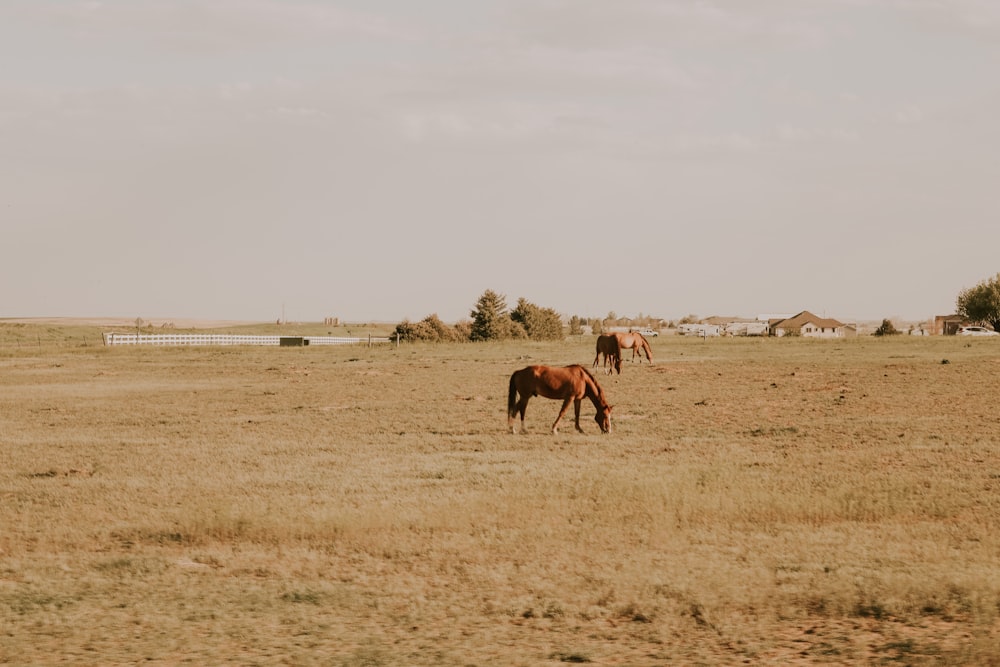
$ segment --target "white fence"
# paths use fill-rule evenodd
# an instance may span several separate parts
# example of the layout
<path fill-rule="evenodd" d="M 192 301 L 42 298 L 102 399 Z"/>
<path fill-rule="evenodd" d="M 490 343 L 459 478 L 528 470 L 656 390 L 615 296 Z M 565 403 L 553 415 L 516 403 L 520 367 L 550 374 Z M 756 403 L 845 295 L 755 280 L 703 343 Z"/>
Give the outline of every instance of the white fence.
<path fill-rule="evenodd" d="M 213 334 L 150 334 L 128 333 L 103 333 L 104 346 L 119 345 L 190 346 L 214 345 L 218 346 L 237 345 L 267 346 L 338 345 L 389 343 L 391 339 L 387 337 L 338 337 L 259 335 Z"/>
<path fill-rule="evenodd" d="M 379 343 L 389 343 L 393 340 L 388 337 L 375 337 L 371 336 L 367 337 L 327 337 L 305 336 L 306 345 L 338 345 L 368 343 L 369 345 Z"/>

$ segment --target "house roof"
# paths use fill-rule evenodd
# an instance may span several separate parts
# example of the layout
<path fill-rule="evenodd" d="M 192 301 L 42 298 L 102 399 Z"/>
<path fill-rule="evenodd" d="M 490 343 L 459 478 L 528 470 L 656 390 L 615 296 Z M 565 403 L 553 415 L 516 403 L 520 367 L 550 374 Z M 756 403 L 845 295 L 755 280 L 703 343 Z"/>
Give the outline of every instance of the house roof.
<path fill-rule="evenodd" d="M 771 327 L 789 330 L 796 330 L 801 329 L 804 325 L 809 324 L 822 328 L 837 328 L 844 327 L 844 324 L 834 319 L 828 318 L 822 318 L 815 315 L 808 311 L 803 311 L 790 318 L 771 323 Z"/>

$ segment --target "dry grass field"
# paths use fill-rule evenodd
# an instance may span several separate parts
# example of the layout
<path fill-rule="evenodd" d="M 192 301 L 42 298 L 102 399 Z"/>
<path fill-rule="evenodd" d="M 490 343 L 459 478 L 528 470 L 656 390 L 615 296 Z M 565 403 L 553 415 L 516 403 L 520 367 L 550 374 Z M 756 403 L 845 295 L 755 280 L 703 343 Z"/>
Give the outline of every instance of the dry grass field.
<path fill-rule="evenodd" d="M 1000 414 L 991 381 L 1000 373 L 1000 340 L 945 337 L 842 340 L 661 338 L 652 340 L 655 365 L 625 363 L 621 376 L 597 376 L 614 407 L 612 434 L 600 436 L 588 401 L 582 406 L 585 434 L 548 432 L 559 403 L 536 397 L 527 408 L 528 435 L 506 433 L 506 395 L 509 373 L 531 363 L 591 365 L 594 339 L 549 343 L 270 348 L 104 348 L 97 328 L 0 322 L 0 663 L 107 665 L 481 665 L 1000 664 Z"/>

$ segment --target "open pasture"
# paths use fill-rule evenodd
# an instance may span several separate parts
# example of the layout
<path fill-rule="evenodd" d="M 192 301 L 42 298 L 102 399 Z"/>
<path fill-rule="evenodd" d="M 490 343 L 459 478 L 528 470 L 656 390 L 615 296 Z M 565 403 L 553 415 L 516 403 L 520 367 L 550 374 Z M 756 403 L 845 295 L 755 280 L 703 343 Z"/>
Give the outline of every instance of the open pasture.
<path fill-rule="evenodd" d="M 621 375 L 595 374 L 614 408 L 610 435 L 599 434 L 589 400 L 582 403 L 585 434 L 548 432 L 560 403 L 535 397 L 527 408 L 528 435 L 507 433 L 506 394 L 510 373 L 529 364 L 592 363 L 595 339 L 532 343 L 306 348 L 107 348 L 75 342 L 86 336 L 49 329 L 22 345 L 0 347 L 0 663 L 317 665 L 1000 664 L 1000 415 L 991 382 L 1000 374 L 1000 341 L 947 337 L 842 340 L 661 338 L 651 341 L 655 365 L 624 363 Z"/>

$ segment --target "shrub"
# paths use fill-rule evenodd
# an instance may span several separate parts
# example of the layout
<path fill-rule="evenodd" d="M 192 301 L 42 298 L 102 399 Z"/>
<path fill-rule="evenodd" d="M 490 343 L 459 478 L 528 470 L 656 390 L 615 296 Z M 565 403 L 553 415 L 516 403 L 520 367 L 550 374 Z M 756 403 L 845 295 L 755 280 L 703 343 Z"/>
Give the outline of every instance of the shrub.
<path fill-rule="evenodd" d="M 891 321 L 887 319 L 883 319 L 881 325 L 875 330 L 874 335 L 877 336 L 896 335 L 900 333 L 894 326 Z"/>
<path fill-rule="evenodd" d="M 468 339 L 466 334 L 463 339 L 463 334 L 441 321 L 437 314 L 433 314 L 416 323 L 410 323 L 407 319 L 397 325 L 392 335 L 393 338 L 398 334 L 401 339 L 412 341 L 451 342 Z"/>

